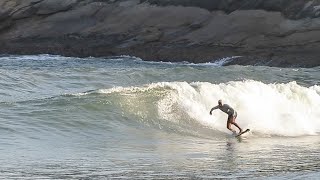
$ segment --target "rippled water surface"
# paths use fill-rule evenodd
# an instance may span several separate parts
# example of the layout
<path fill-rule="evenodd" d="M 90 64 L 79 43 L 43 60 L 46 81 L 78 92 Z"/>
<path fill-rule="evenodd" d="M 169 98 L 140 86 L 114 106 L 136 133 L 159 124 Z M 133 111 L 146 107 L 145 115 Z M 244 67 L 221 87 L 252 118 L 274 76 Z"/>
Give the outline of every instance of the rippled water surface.
<path fill-rule="evenodd" d="M 136 58 L 129 57 L 99 58 L 78 58 L 44 55 L 35 56 L 0 56 L 0 135 L 0 178 L 5 179 L 175 179 L 179 178 L 194 179 L 238 178 L 257 179 L 318 179 L 320 175 L 320 109 L 319 68 L 302 69 L 241 66 L 220 67 L 213 63 L 200 64 L 144 62 Z M 216 105 L 216 101 L 221 98 L 238 111 L 237 122 L 244 128 L 250 128 L 251 132 L 240 138 L 235 138 L 226 128 L 226 115 L 216 110 L 211 117 L 209 114 L 210 108 Z"/>

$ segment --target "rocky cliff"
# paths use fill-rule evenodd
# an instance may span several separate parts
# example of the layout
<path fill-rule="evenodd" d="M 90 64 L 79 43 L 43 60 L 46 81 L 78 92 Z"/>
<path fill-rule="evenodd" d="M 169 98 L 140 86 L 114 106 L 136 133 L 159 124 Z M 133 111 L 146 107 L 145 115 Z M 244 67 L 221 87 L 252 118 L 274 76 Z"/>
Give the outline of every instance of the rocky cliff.
<path fill-rule="evenodd" d="M 139 57 L 145 60 L 205 62 L 210 61 L 224 57 L 237 56 L 230 64 L 311 67 L 320 65 L 320 0 L 0 0 L 0 53 L 13 54 L 37 54 L 41 53 L 58 54 L 68 56 L 99 56 L 130 55 Z"/>

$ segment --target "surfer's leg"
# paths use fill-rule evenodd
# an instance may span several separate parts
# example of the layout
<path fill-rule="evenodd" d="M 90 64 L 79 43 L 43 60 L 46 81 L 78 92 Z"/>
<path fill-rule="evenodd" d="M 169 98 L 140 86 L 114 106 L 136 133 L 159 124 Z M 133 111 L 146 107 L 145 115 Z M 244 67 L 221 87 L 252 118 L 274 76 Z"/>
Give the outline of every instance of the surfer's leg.
<path fill-rule="evenodd" d="M 228 116 L 227 125 L 227 129 L 228 129 L 234 133 L 236 134 L 236 131 L 231 128 L 232 120 L 233 119 L 232 116 Z"/>
<path fill-rule="evenodd" d="M 239 133 L 243 132 L 242 128 L 238 125 L 235 121 L 237 117 L 237 112 L 235 111 L 233 116 L 230 118 L 232 119 L 231 124 L 232 124 L 238 128 L 239 129 Z"/>
<path fill-rule="evenodd" d="M 239 133 L 243 132 L 241 127 L 235 122 L 231 123 L 239 129 Z"/>

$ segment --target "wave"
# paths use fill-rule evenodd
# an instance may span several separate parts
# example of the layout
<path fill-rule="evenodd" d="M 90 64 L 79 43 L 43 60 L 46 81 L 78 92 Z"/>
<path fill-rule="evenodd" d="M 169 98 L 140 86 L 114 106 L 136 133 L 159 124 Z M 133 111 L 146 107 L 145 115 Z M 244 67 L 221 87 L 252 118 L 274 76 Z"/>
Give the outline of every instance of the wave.
<path fill-rule="evenodd" d="M 226 57 L 219 59 L 215 59 L 209 62 L 201 63 L 192 63 L 187 61 L 173 62 L 169 60 L 165 61 L 149 61 L 151 60 L 146 61 L 138 57 L 134 56 L 125 55 L 115 56 L 110 56 L 95 58 L 97 57 L 83 57 L 85 58 L 77 57 L 71 57 L 58 55 L 46 54 L 40 54 L 36 55 L 0 55 L 0 59 L 1 61 L 8 60 L 17 60 L 21 61 L 26 60 L 46 61 L 55 60 L 99 60 L 120 61 L 133 61 L 137 63 L 151 64 L 176 65 L 197 66 L 215 66 L 219 67 L 231 62 L 235 59 L 236 59 L 242 56 L 236 56 Z"/>
<path fill-rule="evenodd" d="M 232 106 L 238 113 L 237 123 L 243 128 L 250 128 L 252 133 L 251 137 L 288 136 L 297 137 L 295 136 L 320 135 L 320 86 L 303 87 L 295 82 L 268 84 L 259 81 L 247 80 L 245 81 L 233 81 L 217 84 L 206 82 L 162 82 L 147 84 L 140 86 L 123 87 L 119 86 L 111 88 L 86 91 L 81 93 L 67 94 L 47 98 L 9 103 L 0 103 L 3 109 L 8 108 L 9 112 L 20 112 L 18 113 L 9 113 L 6 118 L 11 119 L 30 117 L 39 126 L 57 129 L 57 132 L 65 133 L 65 128 L 70 132 L 77 132 L 82 128 L 93 128 L 92 131 L 96 132 L 98 128 L 102 127 L 111 131 L 123 126 L 133 128 L 141 126 L 155 128 L 161 131 L 204 138 L 223 138 L 230 133 L 226 127 L 227 115 L 216 109 L 211 117 L 209 113 L 210 109 L 217 104 L 219 99 Z M 51 124 L 60 125 L 52 128 Z"/>
<path fill-rule="evenodd" d="M 102 89 L 89 93 L 96 93 L 111 97 L 127 116 L 134 117 L 142 123 L 149 125 L 155 126 L 161 129 L 173 129 L 176 131 L 194 134 L 200 133 L 209 129 L 222 133 L 230 133 L 226 128 L 226 123 L 227 115 L 219 111 L 214 111 L 212 116 L 209 115 L 209 110 L 217 104 L 217 100 L 221 99 L 226 103 L 232 106 L 238 113 L 237 122 L 244 128 L 250 128 L 255 135 L 299 136 L 306 135 L 317 135 L 320 131 L 320 114 L 319 110 L 320 106 L 320 86 L 304 87 L 299 85 L 295 82 L 276 84 L 267 84 L 257 81 L 247 80 L 245 81 L 233 81 L 226 83 L 214 84 L 206 82 L 163 82 L 148 84 L 138 87 L 116 87 L 108 89 Z M 88 93 L 84 93 L 79 95 L 88 95 Z"/>

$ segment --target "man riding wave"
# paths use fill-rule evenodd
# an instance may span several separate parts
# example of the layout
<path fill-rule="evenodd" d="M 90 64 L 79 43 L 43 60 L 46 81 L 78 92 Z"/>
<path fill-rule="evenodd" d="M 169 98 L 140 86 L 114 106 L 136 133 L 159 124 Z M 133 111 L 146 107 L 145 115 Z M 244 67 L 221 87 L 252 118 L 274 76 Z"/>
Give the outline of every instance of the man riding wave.
<path fill-rule="evenodd" d="M 218 105 L 214 107 L 210 110 L 210 115 L 212 115 L 212 111 L 216 109 L 219 109 L 227 114 L 228 114 L 227 124 L 227 128 L 234 133 L 236 133 L 237 132 L 233 129 L 231 127 L 232 124 L 238 128 L 239 130 L 239 134 L 241 134 L 243 132 L 242 129 L 235 121 L 237 117 L 237 113 L 232 107 L 227 104 L 222 104 L 222 100 L 219 100 L 218 103 Z"/>

